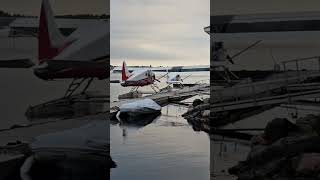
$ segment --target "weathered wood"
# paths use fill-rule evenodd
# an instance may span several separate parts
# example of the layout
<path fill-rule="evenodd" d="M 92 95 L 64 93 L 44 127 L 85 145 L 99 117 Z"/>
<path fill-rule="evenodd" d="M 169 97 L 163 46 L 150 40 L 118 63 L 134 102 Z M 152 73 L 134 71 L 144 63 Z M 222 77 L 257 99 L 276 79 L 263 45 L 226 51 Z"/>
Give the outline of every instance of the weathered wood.
<path fill-rule="evenodd" d="M 72 96 L 53 100 L 37 105 L 28 107 L 28 108 L 25 114 L 30 120 L 38 118 L 58 117 L 67 118 L 77 117 L 85 115 L 90 115 L 99 113 L 107 111 L 105 104 L 109 104 L 109 96 L 104 95 L 97 93 L 92 92 L 88 92 L 85 94 L 76 94 Z"/>
<path fill-rule="evenodd" d="M 162 107 L 172 103 L 180 102 L 184 100 L 200 94 L 204 92 L 208 92 L 210 88 L 209 85 L 196 85 L 198 86 L 189 87 L 185 87 L 176 91 L 161 92 L 150 95 L 144 97 L 132 99 L 124 99 L 119 101 L 113 102 L 111 102 L 110 107 L 110 111 L 111 117 L 115 117 L 116 113 L 119 111 L 119 107 L 123 104 L 129 103 L 132 102 L 146 98 L 152 99 Z"/>

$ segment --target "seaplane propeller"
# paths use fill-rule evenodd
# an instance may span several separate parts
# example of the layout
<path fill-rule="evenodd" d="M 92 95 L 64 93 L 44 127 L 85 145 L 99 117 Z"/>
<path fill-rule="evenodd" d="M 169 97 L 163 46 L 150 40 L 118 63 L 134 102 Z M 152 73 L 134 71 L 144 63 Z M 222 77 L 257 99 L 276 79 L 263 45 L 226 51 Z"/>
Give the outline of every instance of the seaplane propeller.
<path fill-rule="evenodd" d="M 155 81 L 160 82 L 162 82 L 158 79 L 154 79 Z"/>
<path fill-rule="evenodd" d="M 192 74 L 189 74 L 189 75 L 182 79 L 181 80 L 183 83 L 183 79 L 184 80 L 192 76 Z"/>
<path fill-rule="evenodd" d="M 261 40 L 259 40 L 254 43 L 250 45 L 242 50 L 238 52 L 232 56 L 227 55 L 226 58 L 231 64 L 235 64 L 234 63 L 233 59 L 239 56 L 245 52 L 252 48 L 261 42 L 263 41 Z"/>
<path fill-rule="evenodd" d="M 159 80 L 167 76 L 168 76 L 169 72 L 167 71 L 164 75 L 160 76 L 158 79 L 154 79 L 157 80 L 159 82 L 161 81 Z"/>

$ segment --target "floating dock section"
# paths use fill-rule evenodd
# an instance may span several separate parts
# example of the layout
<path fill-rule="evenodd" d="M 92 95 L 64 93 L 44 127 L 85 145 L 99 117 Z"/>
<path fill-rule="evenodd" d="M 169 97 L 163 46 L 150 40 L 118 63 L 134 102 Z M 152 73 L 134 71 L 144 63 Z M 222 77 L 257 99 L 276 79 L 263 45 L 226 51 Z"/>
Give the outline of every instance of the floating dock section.
<path fill-rule="evenodd" d="M 84 94 L 77 94 L 70 97 L 66 97 L 54 100 L 41 104 L 34 106 L 30 106 L 27 110 L 25 114 L 29 119 L 46 118 L 58 117 L 67 118 L 71 118 L 102 113 L 107 111 L 109 107 L 108 108 L 109 100 L 109 96 L 99 94 L 99 93 L 88 92 Z"/>
<path fill-rule="evenodd" d="M 206 94 L 208 94 L 210 90 L 210 85 L 206 84 L 202 84 L 200 85 L 196 85 L 192 87 L 185 87 L 181 89 L 175 91 L 171 91 L 161 92 L 139 98 L 133 99 L 125 99 L 115 102 L 111 102 L 110 107 L 110 118 L 114 118 L 116 114 L 119 110 L 119 108 L 122 104 L 126 104 L 127 103 L 132 102 L 143 99 L 143 98 L 147 98 L 151 99 L 161 106 L 165 106 L 171 103 L 174 103 L 179 102 L 197 95 Z"/>

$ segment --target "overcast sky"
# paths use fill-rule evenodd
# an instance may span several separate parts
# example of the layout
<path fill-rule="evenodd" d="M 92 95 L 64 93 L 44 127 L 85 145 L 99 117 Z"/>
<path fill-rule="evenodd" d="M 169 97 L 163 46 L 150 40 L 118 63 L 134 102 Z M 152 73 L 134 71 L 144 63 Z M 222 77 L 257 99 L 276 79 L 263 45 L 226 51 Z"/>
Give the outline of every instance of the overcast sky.
<path fill-rule="evenodd" d="M 179 65 L 209 65 L 209 35 L 204 32 L 203 28 L 209 25 L 210 21 L 210 0 L 117 0 L 111 0 L 111 63 L 114 65 L 120 65 L 124 59 L 128 65 L 160 65 L 164 66 Z"/>
<path fill-rule="evenodd" d="M 59 15 L 66 14 L 84 14 L 88 13 L 97 14 L 106 14 L 107 11 L 108 13 L 109 4 L 109 0 L 89 0 L 91 1 L 85 0 L 50 0 L 51 3 L 55 13 Z M 29 15 L 38 16 L 40 7 L 41 5 L 41 0 L 1 0 L 0 3 L 0 10 L 3 10 L 12 13 L 24 14 Z"/>
<path fill-rule="evenodd" d="M 115 65 L 120 65 L 125 58 L 128 65 L 164 65 L 209 65 L 209 36 L 202 29 L 210 24 L 210 0 L 119 0 L 111 0 L 111 63 Z M 98 14 L 105 13 L 108 5 L 107 0 L 50 0 L 56 15 L 67 14 L 90 13 Z M 30 0 L 26 1 L 16 0 L 1 0 L 0 5 L 0 9 L 13 13 L 17 13 L 31 15 L 38 15 L 41 2 L 41 0 Z"/>

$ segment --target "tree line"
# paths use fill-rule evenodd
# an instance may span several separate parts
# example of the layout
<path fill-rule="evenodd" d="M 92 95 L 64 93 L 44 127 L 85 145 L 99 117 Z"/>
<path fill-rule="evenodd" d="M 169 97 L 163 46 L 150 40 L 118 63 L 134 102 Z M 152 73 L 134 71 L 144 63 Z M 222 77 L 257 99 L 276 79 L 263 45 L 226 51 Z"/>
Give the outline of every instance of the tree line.
<path fill-rule="evenodd" d="M 55 17 L 59 18 L 76 19 L 109 19 L 110 17 L 110 15 L 104 14 L 97 15 L 95 14 L 76 14 L 74 15 L 60 15 Z M 20 14 L 14 14 L 13 12 L 13 14 L 0 10 L 0 17 L 37 17 L 35 16 L 31 16 Z"/>

